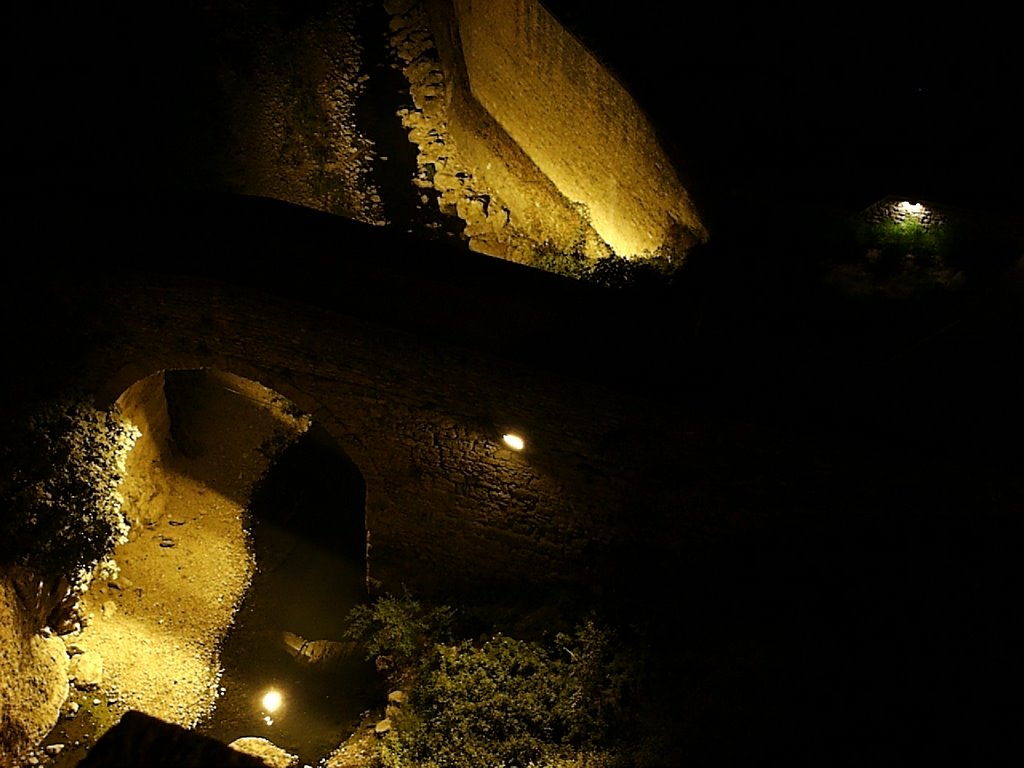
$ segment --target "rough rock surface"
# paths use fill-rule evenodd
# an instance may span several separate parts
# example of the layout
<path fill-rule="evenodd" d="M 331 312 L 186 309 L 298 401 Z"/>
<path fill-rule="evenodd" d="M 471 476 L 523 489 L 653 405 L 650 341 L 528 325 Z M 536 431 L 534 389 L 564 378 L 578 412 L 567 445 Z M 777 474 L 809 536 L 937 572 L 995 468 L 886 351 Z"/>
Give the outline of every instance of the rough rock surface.
<path fill-rule="evenodd" d="M 228 746 L 237 751 L 258 758 L 270 768 L 293 768 L 299 764 L 299 758 L 264 738 L 258 737 L 244 737 L 231 742 Z"/>
<path fill-rule="evenodd" d="M 449 46 L 439 50 L 434 28 L 444 22 L 432 16 L 424 2 L 386 2 L 385 8 L 391 14 L 390 43 L 408 81 L 413 107 L 398 112 L 410 141 L 418 147 L 416 187 L 436 192 L 440 212 L 460 218 L 465 223 L 463 234 L 471 250 L 523 263 L 536 264 L 538 251 L 549 246 L 567 252 L 576 249 L 593 258 L 608 255 L 611 250 L 589 224 L 584 211 L 562 195 L 470 95 L 467 83 L 459 82 L 457 61 L 460 54 Z"/>
<path fill-rule="evenodd" d="M 57 721 L 68 692 L 68 657 L 60 637 L 36 634 L 26 622 L 19 598 L 8 573 L 0 570 L 0 766 L 15 765 L 23 752 L 40 741 Z"/>
<path fill-rule="evenodd" d="M 357 107 L 366 85 L 364 43 L 357 29 L 359 15 L 367 0 L 350 0 L 299 8 L 275 8 L 276 3 L 260 4 L 225 2 L 201 18 L 211 28 L 216 45 L 208 54 L 219 85 L 227 137 L 219 160 L 221 173 L 229 189 L 250 195 L 269 197 L 375 224 L 386 223 L 380 194 L 370 175 L 379 156 L 373 140 L 357 127 Z"/>
<path fill-rule="evenodd" d="M 92 690 L 98 688 L 103 678 L 103 657 L 99 652 L 91 650 L 74 656 L 70 661 L 69 676 L 79 690 Z"/>

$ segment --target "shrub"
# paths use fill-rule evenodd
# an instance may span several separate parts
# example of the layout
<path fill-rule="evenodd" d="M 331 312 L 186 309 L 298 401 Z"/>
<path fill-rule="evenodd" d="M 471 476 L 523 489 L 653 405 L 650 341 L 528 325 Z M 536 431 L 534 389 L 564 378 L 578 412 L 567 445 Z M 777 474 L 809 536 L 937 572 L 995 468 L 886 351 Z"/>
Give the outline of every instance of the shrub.
<path fill-rule="evenodd" d="M 556 274 L 580 280 L 587 273 L 587 259 L 583 250 L 583 244 L 579 243 L 571 249 L 567 250 L 560 249 L 554 242 L 549 239 L 533 247 L 531 251 L 532 261 L 532 266 Z"/>
<path fill-rule="evenodd" d="M 483 765 L 506 766 L 574 765 L 607 766 L 621 763 L 629 722 L 626 706 L 633 704 L 631 684 L 639 672 L 615 646 L 613 634 L 589 621 L 570 634 L 558 633 L 553 643 L 526 641 L 500 635 L 478 642 L 465 640 L 452 644 L 436 644 L 422 658 L 412 681 L 409 703 L 394 714 L 395 728 L 382 743 L 382 761 L 392 768 L 476 768 Z"/>
<path fill-rule="evenodd" d="M 615 634 L 589 621 L 577 627 L 572 635 L 561 633 L 555 637 L 558 648 L 569 657 L 563 673 L 561 693 L 556 706 L 556 714 L 565 727 L 568 740 L 577 745 L 603 745 L 615 740 L 611 728 L 613 724 L 622 724 L 628 719 L 626 705 L 633 703 L 640 671 L 638 659 L 627 659 L 621 648 L 617 647 Z"/>
<path fill-rule="evenodd" d="M 401 597 L 386 595 L 369 604 L 356 605 L 349 613 L 346 620 L 345 638 L 359 642 L 365 648 L 367 660 L 387 658 L 388 667 L 400 671 L 406 670 L 414 666 L 435 642 L 444 642 L 450 639 L 454 611 L 448 606 L 427 607 L 408 595 Z"/>
<path fill-rule="evenodd" d="M 912 217 L 900 221 L 888 219 L 881 222 L 860 222 L 854 225 L 854 239 L 861 253 L 865 251 L 877 252 L 879 266 L 890 271 L 899 269 L 905 258 L 909 256 L 941 263 L 949 256 L 954 242 L 953 225 L 948 223 L 927 225 Z"/>
<path fill-rule="evenodd" d="M 539 762 L 547 750 L 547 745 L 559 743 L 563 736 L 555 713 L 561 676 L 558 662 L 553 662 L 539 646 L 505 637 L 496 637 L 477 648 L 468 640 L 454 646 L 437 646 L 428 671 L 417 680 L 411 705 L 415 716 L 399 720 L 399 740 L 394 753 L 413 765 L 444 765 L 453 768 L 468 768 L 484 765 L 526 765 Z"/>

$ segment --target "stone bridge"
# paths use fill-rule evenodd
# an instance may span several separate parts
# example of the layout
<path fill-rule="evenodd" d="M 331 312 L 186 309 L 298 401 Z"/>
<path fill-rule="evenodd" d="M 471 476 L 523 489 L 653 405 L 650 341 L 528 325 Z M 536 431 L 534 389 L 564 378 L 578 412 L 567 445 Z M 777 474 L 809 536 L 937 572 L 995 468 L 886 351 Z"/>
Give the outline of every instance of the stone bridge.
<path fill-rule="evenodd" d="M 44 275 L 18 285 L 6 309 L 23 317 L 51 318 L 15 344 L 24 354 L 9 385 L 36 392 L 48 380 L 74 380 L 106 406 L 139 381 L 165 370 L 207 369 L 244 377 L 280 393 L 313 418 L 354 462 L 364 478 L 369 584 L 373 590 L 431 592 L 493 583 L 591 585 L 597 572 L 647 534 L 670 505 L 646 479 L 676 460 L 684 430 L 676 408 L 651 396 L 634 397 L 625 376 L 642 371 L 643 358 L 615 357 L 614 348 L 626 346 L 632 326 L 603 291 L 536 270 L 410 239 L 367 225 L 267 200 L 239 199 L 230 203 L 144 206 L 109 207 L 109 217 L 85 217 L 50 232 L 52 247 L 74 249 L 81 242 L 97 243 L 105 255 L 68 274 Z M 507 430 L 523 435 L 527 448 L 516 453 L 501 442 Z"/>

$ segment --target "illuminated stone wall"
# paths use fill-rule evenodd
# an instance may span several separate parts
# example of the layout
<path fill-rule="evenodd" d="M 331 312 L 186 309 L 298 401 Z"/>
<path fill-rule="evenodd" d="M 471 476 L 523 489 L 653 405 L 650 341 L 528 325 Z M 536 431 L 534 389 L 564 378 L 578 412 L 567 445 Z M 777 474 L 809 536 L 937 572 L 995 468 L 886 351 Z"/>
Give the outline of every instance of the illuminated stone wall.
<path fill-rule="evenodd" d="M 613 249 L 622 256 L 654 251 L 668 240 L 676 253 L 707 236 L 686 193 L 637 104 L 600 62 L 537 3 L 503 1 L 472 4 L 453 0 L 386 0 L 381 7 L 363 0 L 340 0 L 289 7 L 222 0 L 207 7 L 177 9 L 176 25 L 199 31 L 189 75 L 198 85 L 184 102 L 196 113 L 187 140 L 167 139 L 174 152 L 158 153 L 169 177 L 181 176 L 187 184 L 276 199 L 378 225 L 390 224 L 464 240 L 471 250 L 532 265 L 551 254 L 579 253 L 596 260 Z"/>
<path fill-rule="evenodd" d="M 688 231 L 697 240 L 707 236 L 687 193 L 658 142 L 646 116 L 618 80 L 536 0 L 496 0 L 481 3 L 468 0 L 451 0 L 455 40 L 459 43 L 471 94 L 568 200 L 586 205 L 596 231 L 622 256 L 656 251 L 669 237 L 672 229 Z"/>

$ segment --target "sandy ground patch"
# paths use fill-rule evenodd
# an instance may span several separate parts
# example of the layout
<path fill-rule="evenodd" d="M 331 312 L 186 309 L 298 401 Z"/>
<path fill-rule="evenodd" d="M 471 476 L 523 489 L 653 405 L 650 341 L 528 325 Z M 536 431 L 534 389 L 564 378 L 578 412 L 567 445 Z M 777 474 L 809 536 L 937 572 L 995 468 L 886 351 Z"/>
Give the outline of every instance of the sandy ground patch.
<path fill-rule="evenodd" d="M 274 453 L 303 431 L 309 422 L 282 412 L 274 396 L 253 383 L 217 374 L 195 376 L 188 384 L 187 410 L 181 426 L 188 436 L 189 456 L 181 455 L 168 429 L 162 381 L 140 382 L 138 391 L 123 398 L 125 413 L 147 427 L 129 458 L 125 510 L 132 526 L 128 541 L 117 547 L 107 567 L 101 568 L 82 601 L 84 622 L 80 630 L 63 636 L 75 674 L 77 657 L 102 659 L 102 673 L 96 685 L 74 680 L 61 720 L 28 761 L 60 767 L 75 765 L 93 742 L 131 708 L 189 728 L 216 705 L 221 668 L 218 651 L 250 584 L 255 566 L 247 530 L 246 505 L 253 488 L 270 464 Z"/>

